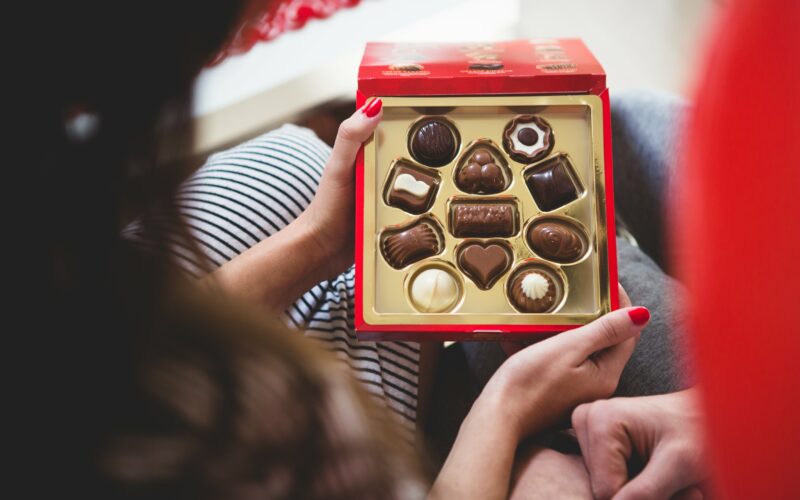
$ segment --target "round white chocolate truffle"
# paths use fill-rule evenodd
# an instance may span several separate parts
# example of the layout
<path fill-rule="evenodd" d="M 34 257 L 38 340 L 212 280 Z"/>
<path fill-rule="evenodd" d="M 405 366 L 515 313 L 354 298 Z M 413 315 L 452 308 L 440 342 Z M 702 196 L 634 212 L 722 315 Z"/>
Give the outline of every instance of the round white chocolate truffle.
<path fill-rule="evenodd" d="M 443 270 L 434 268 L 423 271 L 417 275 L 411 285 L 411 298 L 416 308 L 422 312 L 442 312 L 451 308 L 456 302 L 459 296 L 459 289 L 455 278 L 449 273 Z"/>

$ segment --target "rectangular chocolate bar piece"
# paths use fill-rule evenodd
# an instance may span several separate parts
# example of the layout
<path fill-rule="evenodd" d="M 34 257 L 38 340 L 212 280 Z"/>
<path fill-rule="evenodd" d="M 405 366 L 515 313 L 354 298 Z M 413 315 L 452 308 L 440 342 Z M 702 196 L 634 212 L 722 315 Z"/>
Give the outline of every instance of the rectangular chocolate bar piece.
<path fill-rule="evenodd" d="M 489 203 L 454 203 L 451 207 L 451 233 L 457 237 L 509 237 L 516 233 L 516 208 L 514 204 L 509 202 L 493 202 Z"/>

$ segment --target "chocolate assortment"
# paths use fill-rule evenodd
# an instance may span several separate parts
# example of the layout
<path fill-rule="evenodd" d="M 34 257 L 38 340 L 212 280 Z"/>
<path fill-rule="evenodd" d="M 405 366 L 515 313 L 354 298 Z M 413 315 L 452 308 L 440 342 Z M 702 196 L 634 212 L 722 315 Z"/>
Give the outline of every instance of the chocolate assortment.
<path fill-rule="evenodd" d="M 576 325 L 586 323 L 608 309 L 607 240 L 605 220 L 602 132 L 599 98 L 586 95 L 574 96 L 384 97 L 384 115 L 373 140 L 365 146 L 363 232 L 363 308 L 365 321 L 372 325 Z"/>

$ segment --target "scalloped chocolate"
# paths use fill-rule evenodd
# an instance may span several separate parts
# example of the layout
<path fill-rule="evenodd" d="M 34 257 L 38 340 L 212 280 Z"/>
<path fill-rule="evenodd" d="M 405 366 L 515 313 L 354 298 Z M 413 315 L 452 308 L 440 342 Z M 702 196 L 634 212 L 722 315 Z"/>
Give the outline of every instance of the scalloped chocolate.
<path fill-rule="evenodd" d="M 512 159 L 521 163 L 533 163 L 547 156 L 552 150 L 554 146 L 554 136 L 550 125 L 542 118 L 532 115 L 519 115 L 506 125 L 503 135 L 503 147 Z"/>

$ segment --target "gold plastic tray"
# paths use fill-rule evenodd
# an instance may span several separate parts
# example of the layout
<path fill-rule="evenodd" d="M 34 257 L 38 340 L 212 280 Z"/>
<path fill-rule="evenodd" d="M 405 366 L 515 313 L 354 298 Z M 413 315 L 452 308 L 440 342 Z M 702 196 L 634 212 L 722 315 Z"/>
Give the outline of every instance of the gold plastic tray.
<path fill-rule="evenodd" d="M 517 325 L 568 325 L 585 324 L 610 310 L 603 145 L 602 106 L 600 98 L 591 95 L 545 96 L 425 97 L 383 97 L 383 119 L 371 140 L 365 145 L 364 168 L 364 259 L 362 264 L 364 321 L 372 325 L 433 324 Z M 402 159 L 417 165 L 408 149 L 409 134 L 414 123 L 424 116 L 443 116 L 455 125 L 460 140 L 458 153 L 452 162 L 440 168 L 422 167 L 439 172 L 441 180 L 436 198 L 428 212 L 416 215 L 386 204 L 384 195 L 395 161 Z M 577 200 L 550 212 L 542 212 L 537 206 L 523 178 L 523 172 L 531 166 L 512 160 L 503 148 L 503 129 L 512 119 L 521 114 L 535 114 L 549 122 L 556 140 L 552 152 L 536 165 L 558 154 L 568 154 L 582 192 Z M 455 199 L 516 199 L 519 217 L 515 234 L 509 238 L 455 238 L 450 230 L 449 206 Z M 525 232 L 530 222 L 544 215 L 548 217 L 565 217 L 577 222 L 587 233 L 589 250 L 577 263 L 563 264 L 548 261 L 534 254 L 525 241 Z M 402 269 L 395 269 L 388 264 L 380 250 L 380 235 L 383 230 L 405 225 L 421 217 L 435 218 L 440 226 L 444 245 L 439 254 L 414 263 Z M 520 313 L 512 306 L 507 296 L 508 281 L 523 262 L 530 263 L 530 259 L 543 264 L 563 278 L 565 295 L 552 313 Z M 494 144 L 511 171 L 511 184 L 504 192 L 493 195 L 470 195 L 459 190 L 454 181 L 455 169 L 477 140 Z M 456 260 L 456 248 L 468 239 L 481 241 L 505 239 L 513 250 L 513 266 L 488 290 L 483 290 L 459 270 Z M 425 313 L 415 310 L 409 298 L 409 282 L 417 273 L 430 266 L 444 267 L 454 272 L 461 291 L 460 301 L 449 311 L 444 313 Z"/>

